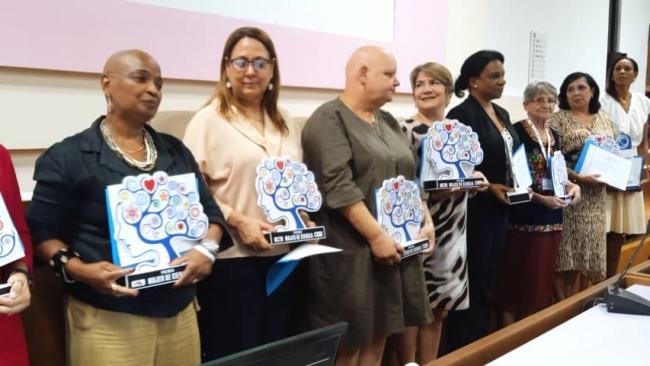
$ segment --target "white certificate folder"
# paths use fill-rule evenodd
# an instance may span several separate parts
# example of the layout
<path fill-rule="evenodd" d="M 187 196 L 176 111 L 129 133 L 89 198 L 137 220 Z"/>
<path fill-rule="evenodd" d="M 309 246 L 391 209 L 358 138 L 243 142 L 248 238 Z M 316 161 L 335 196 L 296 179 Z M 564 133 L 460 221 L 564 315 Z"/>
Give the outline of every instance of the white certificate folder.
<path fill-rule="evenodd" d="M 628 187 L 628 179 L 632 165 L 631 160 L 622 157 L 614 153 L 608 151 L 593 143 L 588 140 L 583 148 L 575 168 L 576 172 L 583 175 L 592 174 L 596 174 L 600 175 L 597 179 L 610 186 L 623 191 Z"/>

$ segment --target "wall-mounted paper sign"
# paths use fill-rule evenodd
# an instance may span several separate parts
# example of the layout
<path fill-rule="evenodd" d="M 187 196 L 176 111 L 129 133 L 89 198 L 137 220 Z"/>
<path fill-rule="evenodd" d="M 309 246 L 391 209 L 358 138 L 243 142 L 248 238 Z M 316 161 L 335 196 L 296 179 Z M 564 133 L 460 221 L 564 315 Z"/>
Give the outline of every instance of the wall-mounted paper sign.
<path fill-rule="evenodd" d="M 456 120 L 435 121 L 422 140 L 422 147 L 420 163 L 420 179 L 425 190 L 434 190 L 456 188 L 470 188 L 478 186 L 484 180 L 480 178 L 471 178 L 474 167 L 483 161 L 483 152 L 477 135 L 470 126 L 465 125 Z"/>
<path fill-rule="evenodd" d="M 125 286 L 138 289 L 168 284 L 177 281 L 186 265 L 170 266 L 170 262 L 193 248 L 207 233 L 209 222 L 200 202 L 197 179 L 194 173 L 170 176 L 163 172 L 156 172 L 152 175 L 146 174 L 125 177 L 121 184 L 106 186 L 106 197 L 113 257 L 113 263 L 124 268 L 134 268 L 135 272 L 125 277 Z"/>
<path fill-rule="evenodd" d="M 424 212 L 420 195 L 420 191 L 417 183 L 406 179 L 402 176 L 385 180 L 379 188 L 375 192 L 377 216 L 378 222 L 391 237 L 398 243 L 404 247 L 405 253 L 401 256 L 403 258 L 417 254 L 427 249 L 431 245 L 427 239 L 419 240 L 415 238 L 416 234 L 420 231 L 424 217 Z"/>
<path fill-rule="evenodd" d="M 308 170 L 305 164 L 293 161 L 286 157 L 265 158 L 257 168 L 256 187 L 258 195 L 258 204 L 264 211 L 269 222 L 282 222 L 275 227 L 275 231 L 266 234 L 267 239 L 271 245 L 292 243 L 326 238 L 325 229 L 323 226 L 308 228 L 300 215 L 300 211 L 315 212 L 320 209 L 322 202 L 322 197 L 319 191 L 312 172 Z"/>

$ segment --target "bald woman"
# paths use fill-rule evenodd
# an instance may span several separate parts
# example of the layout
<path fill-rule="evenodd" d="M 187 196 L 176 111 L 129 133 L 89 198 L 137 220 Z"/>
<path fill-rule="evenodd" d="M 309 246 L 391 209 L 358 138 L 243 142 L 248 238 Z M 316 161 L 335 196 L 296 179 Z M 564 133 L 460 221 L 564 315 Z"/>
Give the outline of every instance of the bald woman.
<path fill-rule="evenodd" d="M 37 161 L 34 178 L 37 182 L 28 219 L 37 255 L 65 280 L 66 298 L 66 318 L 68 334 L 68 360 L 70 365 L 193 365 L 200 364 L 199 337 L 194 306 L 195 284 L 210 273 L 215 256 L 200 244 L 171 263 L 188 265 L 175 284 L 137 291 L 119 285 L 117 280 L 130 272 L 111 263 L 111 247 L 104 189 L 109 185 L 120 183 L 124 177 L 164 170 L 169 175 L 189 173 L 201 174 L 191 154 L 180 141 L 169 135 L 156 133 L 147 123 L 155 115 L 162 97 L 162 80 L 159 64 L 148 54 L 138 49 L 116 52 L 106 61 L 100 82 L 107 104 L 107 113 L 96 119 L 89 128 L 50 147 Z M 200 200 L 210 223 L 205 240 L 229 242 L 224 235 L 225 220 L 203 180 L 199 179 Z"/>
<path fill-rule="evenodd" d="M 311 327 L 319 327 L 343 320 L 349 323 L 349 328 L 342 340 L 336 365 L 379 365 L 387 336 L 402 331 L 406 327 L 426 324 L 432 320 L 425 291 L 421 257 L 415 256 L 400 260 L 402 248 L 377 224 L 374 192 L 386 179 L 402 175 L 409 179 L 415 179 L 416 167 L 408 145 L 398 123 L 392 115 L 379 108 L 392 99 L 399 82 L 396 77 L 396 61 L 392 54 L 383 48 L 367 46 L 354 51 L 346 66 L 346 86 L 340 97 L 319 107 L 308 120 L 302 134 L 304 160 L 314 173 L 324 198 L 324 206 L 313 219 L 328 228 L 328 243 L 344 249 L 341 254 L 315 257 L 309 261 L 309 279 L 311 292 L 308 297 L 308 318 Z M 424 216 L 427 221 L 418 236 L 428 238 L 434 243 L 433 227 L 427 210 Z"/>

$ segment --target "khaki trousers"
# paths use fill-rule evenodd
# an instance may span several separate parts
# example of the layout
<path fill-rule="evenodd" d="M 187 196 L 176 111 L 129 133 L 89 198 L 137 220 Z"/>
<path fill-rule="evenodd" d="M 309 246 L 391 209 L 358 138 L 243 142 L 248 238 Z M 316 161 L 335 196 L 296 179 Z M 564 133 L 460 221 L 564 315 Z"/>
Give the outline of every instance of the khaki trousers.
<path fill-rule="evenodd" d="M 68 295 L 66 310 L 66 318 L 68 349 L 68 365 L 73 366 L 103 365 L 148 366 L 184 365 L 193 366 L 200 364 L 200 342 L 195 310 L 192 303 L 174 317 L 166 318 L 148 317 L 98 309 Z"/>

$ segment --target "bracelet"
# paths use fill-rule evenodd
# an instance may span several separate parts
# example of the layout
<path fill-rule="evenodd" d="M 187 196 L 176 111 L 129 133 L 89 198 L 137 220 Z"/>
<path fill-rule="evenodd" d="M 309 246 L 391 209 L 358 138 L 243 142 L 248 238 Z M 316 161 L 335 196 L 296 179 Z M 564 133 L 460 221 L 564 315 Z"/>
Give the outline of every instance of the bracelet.
<path fill-rule="evenodd" d="M 207 257 L 214 263 L 219 250 L 219 245 L 215 240 L 209 239 L 205 239 L 195 246 L 194 248 Z"/>
<path fill-rule="evenodd" d="M 215 262 L 216 258 L 210 251 L 200 244 L 198 244 L 192 249 L 195 249 L 202 254 L 208 258 L 213 263 Z"/>
<path fill-rule="evenodd" d="M 9 277 L 10 277 L 16 273 L 20 273 L 24 274 L 27 278 L 28 285 L 31 286 L 32 284 L 32 276 L 29 270 L 23 269 L 25 268 L 16 267 L 10 272 Z"/>
<path fill-rule="evenodd" d="M 49 262 L 49 264 L 52 268 L 55 274 L 63 279 L 67 283 L 74 283 L 75 281 L 68 276 L 65 270 L 65 266 L 71 259 L 75 258 L 80 258 L 79 254 L 71 249 L 66 247 L 59 250 L 53 255 Z"/>

